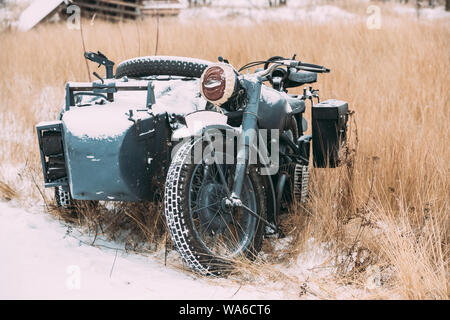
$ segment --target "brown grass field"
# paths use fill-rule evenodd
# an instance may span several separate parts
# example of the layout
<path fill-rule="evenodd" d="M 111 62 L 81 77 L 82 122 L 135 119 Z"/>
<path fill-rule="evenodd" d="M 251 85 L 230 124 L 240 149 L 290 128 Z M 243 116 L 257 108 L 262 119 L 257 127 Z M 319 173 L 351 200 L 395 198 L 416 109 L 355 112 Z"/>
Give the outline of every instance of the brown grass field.
<path fill-rule="evenodd" d="M 319 75 L 318 84 L 322 99 L 335 98 L 349 101 L 349 107 L 355 112 L 351 120 L 350 144 L 345 165 L 336 170 L 312 169 L 311 197 L 306 210 L 292 210 L 293 214 L 284 221 L 286 233 L 293 238 L 283 254 L 271 252 L 270 259 L 253 263 L 241 262 L 241 279 L 255 279 L 262 275 L 269 279 L 283 279 L 292 286 L 301 285 L 291 276 L 285 275 L 273 266 L 290 264 L 298 254 L 305 251 L 308 239 L 327 244 L 332 255 L 333 287 L 321 281 L 322 294 L 317 298 L 339 298 L 333 288 L 348 285 L 363 290 L 377 269 L 380 284 L 365 294 L 368 298 L 449 299 L 449 215 L 450 183 L 449 178 L 450 142 L 450 25 L 447 21 L 423 23 L 393 15 L 384 19 L 380 30 L 368 30 L 364 21 L 313 24 L 290 23 L 288 28 L 284 22 L 246 25 L 212 21 L 181 23 L 173 19 L 160 19 L 158 54 L 196 57 L 214 61 L 220 56 L 226 57 L 234 66 L 241 66 L 248 61 L 264 59 L 275 55 L 290 56 L 294 53 L 303 61 L 324 65 L 332 69 L 331 74 Z M 89 80 L 84 59 L 80 31 L 70 30 L 63 24 L 40 26 L 27 33 L 8 31 L 0 32 L 0 126 L 0 199 L 14 201 L 25 208 L 52 201 L 52 193 L 43 189 L 35 126 L 39 121 L 55 119 L 63 103 L 65 82 Z M 155 54 L 156 22 L 151 20 L 114 24 L 97 21 L 92 25 L 87 21 L 82 21 L 86 49 L 90 51 L 100 50 L 115 62 L 138 56 Z M 128 227 L 143 235 L 148 242 L 161 242 L 165 235 L 155 232 L 162 223 L 160 215 L 146 216 L 145 209 L 136 209 L 134 216 L 128 207 L 124 216 Z M 106 218 L 93 214 L 78 222 L 87 225 L 105 224 L 104 231 L 114 237 L 114 229 Z M 97 66 L 90 64 L 90 72 Z"/>

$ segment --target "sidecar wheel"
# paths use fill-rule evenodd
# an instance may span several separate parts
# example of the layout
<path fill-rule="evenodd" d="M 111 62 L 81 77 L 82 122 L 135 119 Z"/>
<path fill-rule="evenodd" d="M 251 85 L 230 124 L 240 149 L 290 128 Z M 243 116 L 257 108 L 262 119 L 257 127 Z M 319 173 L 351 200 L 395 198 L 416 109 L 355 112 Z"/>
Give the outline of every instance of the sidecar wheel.
<path fill-rule="evenodd" d="M 130 59 L 120 63 L 116 70 L 116 78 L 118 79 L 125 76 L 135 78 L 159 75 L 164 75 L 200 78 L 203 72 L 212 62 L 193 58 L 170 56 L 149 56 L 145 57 L 139 57 Z"/>
<path fill-rule="evenodd" d="M 57 208 L 60 209 L 65 210 L 73 216 L 77 216 L 83 210 L 87 209 L 92 210 L 97 208 L 99 204 L 99 201 L 88 200 L 86 201 L 78 200 L 74 200 L 71 195 L 69 191 L 64 190 L 61 186 L 57 186 L 59 187 L 55 187 L 55 200 Z"/>
<path fill-rule="evenodd" d="M 173 159 L 167 175 L 165 189 L 165 214 L 168 227 L 173 243 L 183 259 L 193 270 L 205 275 L 224 275 L 233 270 L 233 259 L 243 257 L 253 260 L 261 249 L 263 239 L 264 223 L 243 209 L 230 209 L 223 205 L 223 200 L 226 196 L 226 192 L 218 177 L 218 164 L 194 161 L 193 151 L 205 148 L 196 148 L 196 144 L 205 144 L 201 139 L 193 140 L 183 143 Z M 241 197 L 242 202 L 262 217 L 266 218 L 266 202 L 265 191 L 259 176 L 254 167 L 250 167 L 249 173 L 245 179 Z M 226 178 L 228 186 L 232 185 L 235 164 L 220 164 Z"/>
<path fill-rule="evenodd" d="M 72 209 L 74 205 L 74 201 L 71 196 L 69 191 L 66 191 L 60 186 L 56 187 L 55 188 L 55 198 L 56 204 L 58 208 L 67 209 Z"/>

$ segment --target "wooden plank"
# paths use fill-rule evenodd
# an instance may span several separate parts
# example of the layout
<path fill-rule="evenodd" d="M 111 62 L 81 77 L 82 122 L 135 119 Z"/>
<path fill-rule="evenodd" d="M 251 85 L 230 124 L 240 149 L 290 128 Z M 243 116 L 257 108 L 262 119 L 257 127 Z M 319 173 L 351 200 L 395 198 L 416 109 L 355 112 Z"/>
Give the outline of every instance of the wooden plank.
<path fill-rule="evenodd" d="M 154 0 L 150 1 L 144 1 L 147 3 L 180 3 L 180 1 L 178 0 Z"/>
<path fill-rule="evenodd" d="M 123 14 L 130 15 L 135 17 L 140 16 L 140 13 L 135 11 L 122 9 L 114 8 L 106 6 L 90 4 L 82 2 L 76 1 L 78 2 L 73 2 L 77 5 L 81 7 L 98 10 L 101 11 L 106 12 Z"/>
<path fill-rule="evenodd" d="M 137 18 L 133 17 L 126 17 L 120 18 L 122 17 L 118 16 L 110 14 L 100 13 L 97 11 L 89 11 L 90 15 L 91 14 L 88 18 L 92 18 L 95 13 L 95 19 L 102 19 L 107 21 L 118 22 L 129 21 L 133 21 Z"/>
<path fill-rule="evenodd" d="M 150 16 L 154 16 L 159 15 L 159 16 L 170 15 L 178 15 L 181 10 L 179 9 L 143 9 L 142 11 L 144 15 Z"/>
<path fill-rule="evenodd" d="M 85 0 L 73 0 L 73 3 L 77 5 L 85 5 L 96 6 L 99 8 L 117 8 L 126 7 L 123 9 L 130 11 L 136 11 L 142 7 L 141 5 L 117 0 L 96 0 L 94 4 L 93 1 Z"/>
<path fill-rule="evenodd" d="M 179 14 L 182 9 L 187 8 L 177 0 L 173 0 L 169 1 L 165 0 L 154 0 L 152 1 L 146 1 L 145 5 L 141 10 L 144 15 L 151 16 L 174 16 Z"/>
<path fill-rule="evenodd" d="M 86 10 L 82 10 L 82 14 L 86 15 L 86 13 L 93 14 L 100 18 L 107 19 L 115 21 L 119 21 L 127 19 L 135 19 L 136 17 L 145 15 L 150 16 L 154 16 L 158 15 L 162 16 L 167 15 L 169 16 L 178 15 L 181 9 L 186 8 L 177 0 L 164 0 L 146 1 L 144 6 L 142 5 L 143 1 L 127 2 L 123 0 L 98 0 L 94 1 L 86 0 L 74 0 L 73 3 L 85 9 Z"/>
<path fill-rule="evenodd" d="M 140 8 L 144 7 L 141 4 L 128 2 L 116 0 L 98 0 L 98 2 L 101 2 L 111 4 L 121 5 L 127 7 Z"/>

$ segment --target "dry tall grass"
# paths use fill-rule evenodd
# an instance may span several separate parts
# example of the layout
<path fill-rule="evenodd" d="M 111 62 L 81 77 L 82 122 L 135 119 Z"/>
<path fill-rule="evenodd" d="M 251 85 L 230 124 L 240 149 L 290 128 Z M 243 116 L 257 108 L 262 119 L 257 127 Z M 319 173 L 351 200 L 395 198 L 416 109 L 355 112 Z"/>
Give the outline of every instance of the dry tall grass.
<path fill-rule="evenodd" d="M 215 61 L 220 54 L 236 66 L 275 55 L 290 56 L 295 53 L 304 61 L 321 64 L 331 68 L 332 73 L 319 76 L 318 87 L 323 98 L 338 98 L 349 101 L 350 108 L 355 111 L 352 121 L 351 145 L 345 166 L 336 170 L 313 170 L 309 216 L 296 212 L 285 222 L 294 237 L 289 247 L 291 257 L 305 250 L 306 240 L 312 237 L 318 242 L 328 242 L 335 255 L 336 277 L 346 283 L 364 284 L 374 277 L 374 269 L 378 270 L 380 288 L 372 292 L 374 297 L 427 298 L 448 299 L 449 223 L 449 164 L 450 68 L 450 28 L 447 21 L 430 24 L 392 18 L 384 21 L 381 30 L 367 30 L 364 21 L 323 25 L 271 23 L 239 26 L 234 23 L 212 21 L 183 23 L 170 19 L 161 19 L 157 54 L 191 56 Z M 30 206 L 42 199 L 43 191 L 34 125 L 39 121 L 55 118 L 62 104 L 65 82 L 70 80 L 83 81 L 88 80 L 79 31 L 69 30 L 62 24 L 41 26 L 28 33 L 4 32 L 0 34 L 0 125 L 0 195 L 6 199 L 12 199 Z M 100 50 L 117 62 L 131 57 L 154 54 L 156 22 L 149 20 L 135 23 L 109 24 L 96 21 L 92 26 L 85 20 L 83 26 L 87 51 Z M 262 264 L 255 264 L 256 274 L 269 269 Z M 137 225 L 142 226 L 143 217 Z"/>

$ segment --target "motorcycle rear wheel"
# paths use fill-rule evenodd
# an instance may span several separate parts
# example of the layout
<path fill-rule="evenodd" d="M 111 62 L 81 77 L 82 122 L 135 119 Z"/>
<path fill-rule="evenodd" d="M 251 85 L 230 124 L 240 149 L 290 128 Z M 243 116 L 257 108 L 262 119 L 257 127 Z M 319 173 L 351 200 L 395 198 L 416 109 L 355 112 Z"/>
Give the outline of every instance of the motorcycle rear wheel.
<path fill-rule="evenodd" d="M 177 250 L 183 259 L 194 271 L 207 275 L 224 275 L 233 270 L 233 262 L 235 258 L 244 257 L 251 260 L 255 258 L 262 246 L 264 225 L 262 221 L 241 208 L 228 210 L 223 204 L 223 200 L 226 196 L 226 192 L 220 181 L 217 169 L 220 164 L 226 178 L 229 189 L 232 185 L 234 164 L 200 163 L 195 163 L 193 154 L 196 144 L 206 144 L 200 139 L 185 142 L 178 151 L 172 162 L 168 172 L 165 188 L 165 214 L 168 228 L 173 242 Z M 244 205 L 249 207 L 262 217 L 266 219 L 266 202 L 265 191 L 260 177 L 255 168 L 250 167 L 249 173 L 245 179 L 241 199 Z"/>

